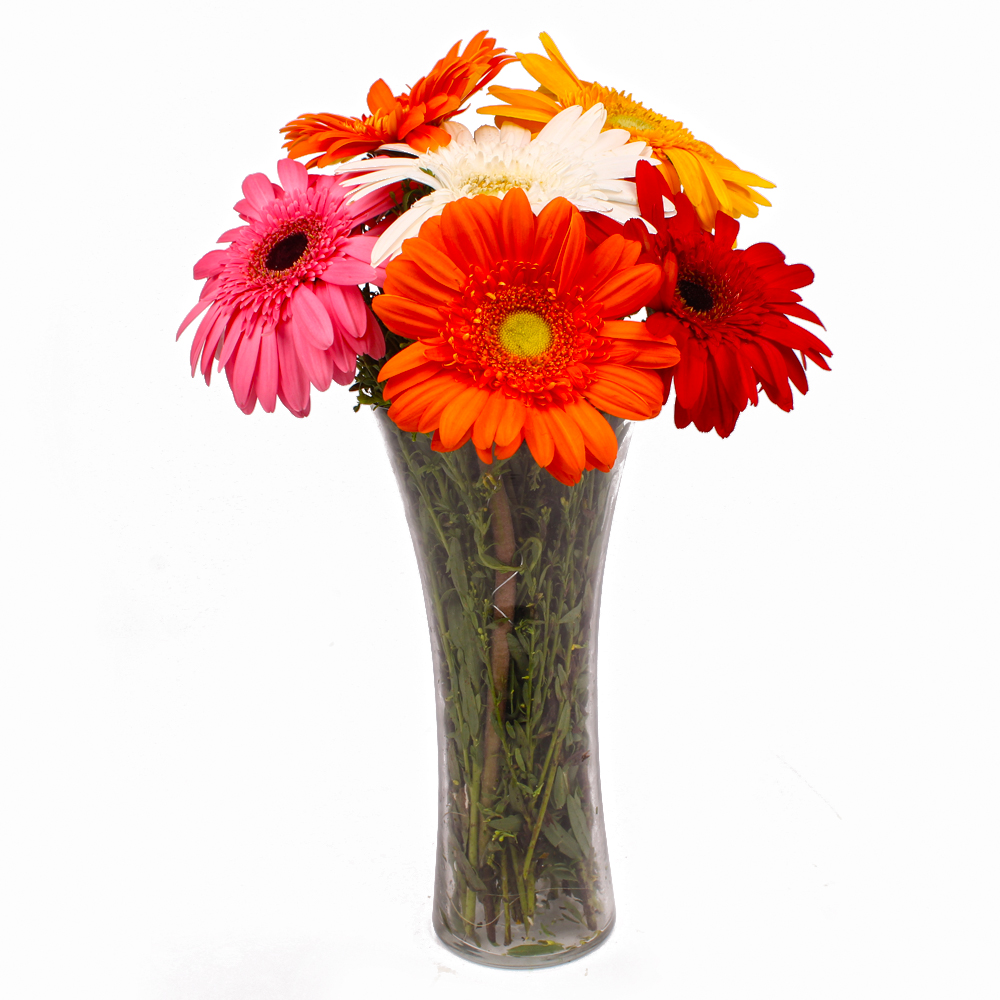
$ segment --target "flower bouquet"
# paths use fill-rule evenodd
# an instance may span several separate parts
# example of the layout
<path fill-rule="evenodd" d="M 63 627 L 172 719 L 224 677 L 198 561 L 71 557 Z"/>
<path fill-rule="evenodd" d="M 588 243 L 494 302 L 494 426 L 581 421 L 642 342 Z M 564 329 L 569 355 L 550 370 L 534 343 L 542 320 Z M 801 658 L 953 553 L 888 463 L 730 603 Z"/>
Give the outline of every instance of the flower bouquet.
<path fill-rule="evenodd" d="M 458 44 L 407 92 L 395 95 L 382 79 L 370 86 L 367 117 L 305 114 L 284 126 L 288 156 L 277 164 L 278 184 L 259 172 L 246 177 L 235 209 L 243 224 L 227 231 L 193 271 L 206 285 L 177 335 L 203 313 L 191 347 L 192 374 L 224 370 L 237 405 L 246 413 L 282 404 L 300 418 L 309 414 L 311 390 L 342 384 L 376 414 L 397 477 L 421 571 L 434 658 L 439 740 L 439 835 L 433 920 L 438 934 L 454 951 L 486 964 L 529 967 L 574 959 L 607 938 L 615 912 L 601 806 L 596 720 L 596 645 L 601 579 L 614 502 L 631 423 L 656 417 L 673 392 L 674 423 L 727 437 L 760 391 L 786 412 L 793 408 L 792 386 L 805 394 L 808 361 L 826 370 L 830 349 L 795 319 L 820 324 L 795 291 L 813 281 L 813 272 L 766 243 L 737 249 L 740 216 L 756 216 L 770 182 L 742 169 L 684 128 L 617 90 L 579 79 L 547 34 L 540 35 L 545 54 L 508 54 L 482 31 L 463 48 Z M 452 119 L 515 58 L 538 81 L 537 91 L 489 86 L 498 103 L 478 109 L 496 120 L 473 131 Z"/>

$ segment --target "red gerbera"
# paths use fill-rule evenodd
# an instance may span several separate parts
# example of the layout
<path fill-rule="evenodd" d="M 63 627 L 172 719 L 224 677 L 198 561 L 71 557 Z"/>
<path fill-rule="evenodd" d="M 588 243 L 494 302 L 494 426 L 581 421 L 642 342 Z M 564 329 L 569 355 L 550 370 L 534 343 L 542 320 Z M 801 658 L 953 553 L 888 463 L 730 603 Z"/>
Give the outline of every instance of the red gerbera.
<path fill-rule="evenodd" d="M 675 393 L 675 423 L 680 429 L 692 423 L 704 433 L 714 428 L 721 437 L 728 437 L 749 401 L 757 406 L 759 385 L 771 401 L 787 412 L 793 408 L 792 384 L 803 394 L 809 390 L 804 365 L 807 358 L 826 370 L 832 352 L 819 338 L 790 320 L 789 316 L 823 325 L 815 314 L 801 304 L 801 296 L 794 291 L 813 282 L 813 270 L 802 264 L 786 265 L 783 252 L 771 244 L 759 243 L 741 251 L 733 248 L 740 224 L 720 211 L 716 217 L 714 234 L 702 230 L 696 213 L 685 195 L 673 195 L 659 171 L 642 161 L 637 166 L 637 191 L 642 216 L 657 230 L 651 234 L 638 219 L 626 223 L 624 234 L 643 243 L 647 258 L 663 265 L 665 281 L 647 307 L 650 313 L 647 324 L 652 332 L 675 337 L 682 356 L 677 366 L 663 371 L 666 398 L 673 382 Z M 663 196 L 675 203 L 677 215 L 665 218 Z M 612 224 L 602 219 L 598 227 L 605 235 Z"/>
<path fill-rule="evenodd" d="M 430 73 L 411 87 L 408 94 L 393 95 L 385 81 L 380 79 L 371 87 L 367 99 L 370 115 L 358 119 L 330 114 L 307 114 L 299 117 L 280 130 L 288 136 L 285 146 L 291 159 L 313 153 L 321 154 L 308 162 L 306 167 L 324 166 L 375 150 L 385 143 L 406 142 L 420 153 L 448 144 L 451 136 L 440 125 L 460 112 L 462 103 L 492 80 L 504 65 L 516 59 L 506 54 L 484 30 L 478 33 L 460 54 L 457 42 L 444 58 L 437 62 Z"/>

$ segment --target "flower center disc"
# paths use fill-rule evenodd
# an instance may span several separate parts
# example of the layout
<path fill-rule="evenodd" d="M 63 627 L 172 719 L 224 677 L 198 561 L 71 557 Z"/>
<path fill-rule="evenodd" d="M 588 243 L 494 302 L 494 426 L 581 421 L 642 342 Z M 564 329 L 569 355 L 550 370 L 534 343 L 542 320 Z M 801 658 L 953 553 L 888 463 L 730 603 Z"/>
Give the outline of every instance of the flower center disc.
<path fill-rule="evenodd" d="M 540 314 L 531 311 L 519 310 L 507 315 L 500 326 L 497 335 L 500 344 L 511 355 L 521 358 L 533 358 L 544 354 L 552 344 L 553 337 L 550 325 Z"/>
<path fill-rule="evenodd" d="M 513 188 L 529 189 L 532 182 L 530 176 L 502 172 L 498 173 L 482 173 L 470 175 L 465 182 L 465 196 L 470 198 L 483 194 L 501 197 Z"/>
<path fill-rule="evenodd" d="M 299 260 L 307 248 L 309 243 L 308 236 L 303 232 L 295 232 L 282 239 L 273 246 L 267 256 L 265 265 L 268 270 L 275 271 L 282 271 L 287 269 Z"/>
<path fill-rule="evenodd" d="M 649 130 L 655 127 L 653 123 L 643 118 L 625 113 L 609 113 L 606 122 L 606 128 L 622 128 L 631 131 L 640 131 Z"/>
<path fill-rule="evenodd" d="M 709 312 L 714 304 L 714 298 L 710 291 L 698 283 L 684 279 L 678 279 L 676 287 L 677 291 L 688 308 L 700 312 Z"/>

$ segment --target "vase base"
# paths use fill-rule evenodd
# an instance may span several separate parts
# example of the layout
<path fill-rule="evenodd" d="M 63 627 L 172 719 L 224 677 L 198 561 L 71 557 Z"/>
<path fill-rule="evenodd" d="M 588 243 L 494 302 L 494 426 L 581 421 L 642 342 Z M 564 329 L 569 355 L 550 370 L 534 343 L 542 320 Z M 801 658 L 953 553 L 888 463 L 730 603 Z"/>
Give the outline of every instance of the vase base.
<path fill-rule="evenodd" d="M 515 938 L 511 945 L 493 945 L 481 934 L 479 944 L 467 937 L 458 937 L 437 914 L 434 921 L 434 929 L 442 944 L 461 958 L 482 965 L 496 968 L 525 969 L 549 967 L 574 961 L 592 952 L 606 941 L 614 927 L 616 917 L 612 914 L 606 925 L 599 930 L 587 932 L 587 936 L 572 941 L 560 942 L 557 935 L 547 937 L 544 928 L 532 934 L 530 939 L 518 942 Z"/>

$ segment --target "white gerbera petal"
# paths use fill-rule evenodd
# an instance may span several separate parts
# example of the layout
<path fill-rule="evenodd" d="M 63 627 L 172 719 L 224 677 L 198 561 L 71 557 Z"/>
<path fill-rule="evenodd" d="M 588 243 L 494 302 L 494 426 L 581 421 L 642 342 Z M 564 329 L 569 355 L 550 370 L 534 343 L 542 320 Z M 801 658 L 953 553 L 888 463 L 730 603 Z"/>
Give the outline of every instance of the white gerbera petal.
<path fill-rule="evenodd" d="M 485 124 L 473 133 L 460 123 L 448 122 L 443 126 L 453 138 L 447 146 L 419 154 L 402 142 L 383 146 L 380 151 L 406 155 L 384 156 L 342 164 L 334 172 L 346 175 L 340 183 L 355 189 L 352 201 L 389 184 L 406 179 L 432 187 L 432 193 L 419 199 L 382 234 L 372 250 L 372 263 L 379 266 L 398 253 L 404 240 L 417 234 L 425 219 L 440 214 L 446 204 L 457 199 L 486 194 L 501 197 L 514 187 L 524 190 L 534 213 L 556 198 L 565 198 L 582 211 L 597 211 L 623 222 L 639 216 L 634 183 L 625 179 L 634 177 L 638 160 L 650 160 L 651 148 L 622 129 L 603 130 L 607 114 L 600 103 L 584 112 L 580 106 L 568 107 L 550 120 L 533 138 L 528 129 L 507 121 L 499 128 Z"/>
<path fill-rule="evenodd" d="M 404 241 L 417 235 L 422 224 L 428 218 L 441 213 L 445 205 L 456 199 L 448 191 L 437 191 L 419 200 L 405 213 L 398 218 L 394 222 L 380 237 L 372 251 L 373 259 L 378 253 L 379 259 L 387 260 L 395 256 L 400 252 Z"/>

